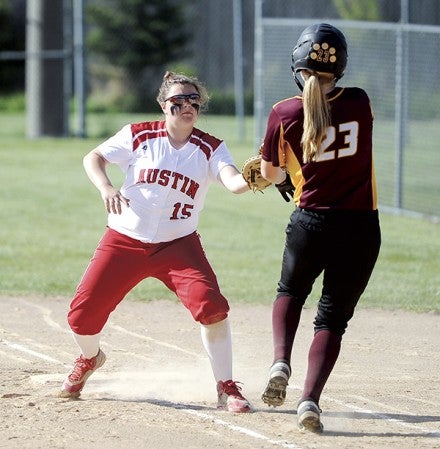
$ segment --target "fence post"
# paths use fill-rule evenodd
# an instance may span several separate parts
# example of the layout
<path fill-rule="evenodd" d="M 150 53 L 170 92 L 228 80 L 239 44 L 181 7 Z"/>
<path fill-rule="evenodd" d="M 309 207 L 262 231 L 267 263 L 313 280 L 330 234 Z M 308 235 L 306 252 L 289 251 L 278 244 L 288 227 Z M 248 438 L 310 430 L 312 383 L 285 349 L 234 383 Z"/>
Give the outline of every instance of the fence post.
<path fill-rule="evenodd" d="M 244 95 L 243 72 L 243 59 L 242 22 L 242 0 L 233 0 L 233 32 L 234 46 L 234 75 L 235 97 L 235 108 L 238 130 L 238 140 L 242 142 L 244 141 L 246 136 L 244 122 Z"/>
<path fill-rule="evenodd" d="M 41 50 L 42 44 L 41 26 L 39 25 L 42 20 L 42 6 L 41 1 L 36 0 L 32 2 L 27 1 L 27 6 L 26 13 L 27 17 L 26 40 L 26 50 L 28 53 L 26 60 L 26 87 L 27 137 L 32 139 L 40 136 L 41 132 L 41 101 L 40 96 L 42 72 L 42 60 L 37 54 Z"/>
<path fill-rule="evenodd" d="M 403 160 L 406 137 L 408 119 L 407 114 L 407 102 L 406 97 L 408 93 L 408 31 L 403 28 L 409 22 L 409 7 L 408 0 L 401 0 L 401 12 L 400 25 L 398 28 L 396 38 L 396 78 L 395 101 L 396 113 L 396 170 L 395 207 L 400 209 L 403 208 Z"/>
<path fill-rule="evenodd" d="M 262 11 L 263 0 L 255 0 L 255 32 L 254 55 L 254 105 L 255 127 L 256 137 L 255 148 L 257 152 L 261 142 L 262 137 L 261 132 L 263 128 L 264 107 L 263 88 L 263 69 L 262 65 L 263 51 L 263 40 Z"/>
<path fill-rule="evenodd" d="M 27 134 L 29 138 L 36 138 L 44 135 L 53 136 L 61 136 L 64 132 L 63 83 L 64 76 L 63 71 L 63 59 L 58 54 L 63 45 L 63 24 L 59 19 L 63 12 L 62 0 L 47 2 L 43 0 L 27 1 L 26 66 L 27 114 Z M 51 57 L 55 51 L 56 56 Z"/>
<path fill-rule="evenodd" d="M 86 80 L 85 71 L 85 54 L 84 37 L 85 33 L 84 26 L 84 0 L 74 0 L 74 25 L 73 29 L 74 51 L 74 88 L 77 107 L 78 127 L 77 135 L 80 137 L 86 137 L 86 91 L 85 84 Z"/>

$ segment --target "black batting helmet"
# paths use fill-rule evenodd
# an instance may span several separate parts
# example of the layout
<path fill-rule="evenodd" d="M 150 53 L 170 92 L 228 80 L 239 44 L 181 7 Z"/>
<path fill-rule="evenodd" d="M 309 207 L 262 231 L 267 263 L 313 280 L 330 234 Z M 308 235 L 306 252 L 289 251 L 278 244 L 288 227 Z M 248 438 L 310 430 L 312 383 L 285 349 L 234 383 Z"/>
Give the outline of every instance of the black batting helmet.
<path fill-rule="evenodd" d="M 297 84 L 296 72 L 302 69 L 307 69 L 320 72 L 333 73 L 338 80 L 343 76 L 348 57 L 346 40 L 343 34 L 340 30 L 329 24 L 325 23 L 319 23 L 308 27 L 302 32 L 292 53 L 292 68 Z"/>

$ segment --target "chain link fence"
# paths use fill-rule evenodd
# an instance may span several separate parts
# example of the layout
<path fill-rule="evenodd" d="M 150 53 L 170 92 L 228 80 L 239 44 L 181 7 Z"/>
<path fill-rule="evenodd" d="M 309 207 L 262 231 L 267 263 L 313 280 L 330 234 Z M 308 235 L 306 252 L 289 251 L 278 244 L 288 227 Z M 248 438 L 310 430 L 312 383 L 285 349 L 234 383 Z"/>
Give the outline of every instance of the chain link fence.
<path fill-rule="evenodd" d="M 375 142 L 376 168 L 381 206 L 400 211 L 411 211 L 436 217 L 440 217 L 440 155 L 438 149 L 440 138 L 440 91 L 438 87 L 440 32 L 440 2 L 436 0 L 376 0 L 345 2 L 334 0 L 222 0 L 176 0 L 176 4 L 184 6 L 186 27 L 191 37 L 180 59 L 170 63 L 168 68 L 189 70 L 205 82 L 212 96 L 211 113 L 230 114 L 237 110 L 236 95 L 243 95 L 245 104 L 244 113 L 255 116 L 255 140 L 257 144 L 264 133 L 265 120 L 272 104 L 281 99 L 298 93 L 290 72 L 290 57 L 294 43 L 304 27 L 317 21 L 327 21 L 341 28 L 347 36 L 349 47 L 349 65 L 340 85 L 356 85 L 365 89 L 370 96 L 375 113 Z M 82 103 L 78 101 L 81 85 L 75 82 L 75 72 L 80 77 L 77 64 L 73 61 L 76 49 L 72 37 L 75 23 L 73 11 L 79 0 L 51 0 L 51 4 L 61 2 L 64 13 L 59 15 L 59 20 L 64 22 L 64 44 L 55 48 L 59 51 L 55 56 L 46 52 L 44 58 L 60 57 L 64 62 L 64 114 L 74 105 L 77 112 Z M 102 64 L 99 55 L 89 52 L 86 45 L 85 85 L 89 111 L 95 99 L 105 101 L 124 94 L 124 78 L 116 59 L 113 64 Z M 24 75 L 26 53 L 23 48 L 1 46 L 0 51 L 0 65 L 11 67 L 21 62 Z M 26 7 L 36 0 L 3 0 L 11 3 L 17 25 L 24 27 L 26 20 Z M 351 5 L 355 3 L 364 7 L 362 14 L 371 16 L 367 20 L 342 20 L 341 5 Z M 240 9 L 240 59 L 237 64 L 234 23 L 237 5 Z M 156 89 L 161 81 L 157 77 L 146 81 Z M 237 66 L 242 79 L 237 91 Z M 81 0 L 86 7 L 97 0 Z M 380 20 L 373 20 L 372 13 L 380 15 Z M 5 100 L 0 95 L 0 110 Z"/>
<path fill-rule="evenodd" d="M 410 212 L 431 216 L 437 220 L 440 215 L 440 154 L 438 146 L 440 139 L 440 91 L 438 87 L 438 74 L 440 70 L 440 61 L 436 56 L 440 43 L 440 26 L 397 23 L 352 21 L 316 17 L 304 19 L 265 16 L 260 0 L 256 0 L 256 19 L 255 64 L 255 97 L 256 143 L 264 136 L 266 119 L 273 103 L 299 93 L 293 79 L 290 67 L 292 50 L 302 30 L 312 23 L 329 22 L 342 30 L 346 36 L 348 43 L 349 60 L 346 73 L 338 85 L 363 87 L 369 94 L 375 115 L 374 149 L 380 206 L 391 211 Z"/>

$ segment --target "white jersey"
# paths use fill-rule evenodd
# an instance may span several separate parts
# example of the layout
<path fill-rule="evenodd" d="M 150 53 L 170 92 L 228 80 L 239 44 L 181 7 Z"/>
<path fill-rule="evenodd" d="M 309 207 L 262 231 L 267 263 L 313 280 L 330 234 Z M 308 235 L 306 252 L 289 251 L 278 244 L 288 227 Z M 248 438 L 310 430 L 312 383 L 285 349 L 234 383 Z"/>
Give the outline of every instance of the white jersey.
<path fill-rule="evenodd" d="M 117 164 L 125 174 L 125 180 L 120 190 L 122 195 L 130 200 L 129 208 L 124 206 L 120 215 L 109 213 L 107 226 L 123 234 L 146 243 L 156 243 L 169 241 L 188 235 L 196 230 L 199 218 L 209 186 L 213 182 L 218 182 L 217 176 L 221 169 L 229 165 L 233 165 L 233 160 L 224 142 L 194 127 L 191 137 L 184 147 L 177 150 L 170 144 L 164 120 L 126 125 L 116 134 L 101 144 L 98 148 L 103 157 L 111 163 Z"/>

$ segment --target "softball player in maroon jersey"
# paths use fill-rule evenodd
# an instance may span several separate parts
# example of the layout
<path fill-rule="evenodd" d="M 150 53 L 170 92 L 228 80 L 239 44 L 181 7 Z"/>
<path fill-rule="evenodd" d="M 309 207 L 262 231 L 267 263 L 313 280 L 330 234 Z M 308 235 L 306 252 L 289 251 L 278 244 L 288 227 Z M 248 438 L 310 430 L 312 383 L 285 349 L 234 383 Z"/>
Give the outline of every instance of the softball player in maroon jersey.
<path fill-rule="evenodd" d="M 262 175 L 277 186 L 287 202 L 291 194 L 296 205 L 286 229 L 286 238 L 280 278 L 272 313 L 274 357 L 262 399 L 267 405 L 278 406 L 283 404 L 291 371 L 291 353 L 303 306 L 317 277 L 323 272 L 323 285 L 314 322 L 314 336 L 309 350 L 307 374 L 297 410 L 298 428 L 302 431 L 322 432 L 319 403 L 322 391 L 339 355 L 341 340 L 360 297 L 366 287 L 378 256 L 381 241 L 372 151 L 373 116 L 368 96 L 363 89 L 335 87 L 336 83 L 343 75 L 347 60 L 347 47 L 345 38 L 341 31 L 328 24 L 317 24 L 304 29 L 293 51 L 292 58 L 294 77 L 303 94 L 274 104 L 269 116 L 262 154 Z M 298 74 L 302 77 L 304 85 L 299 81 Z"/>
<path fill-rule="evenodd" d="M 62 386 L 60 397 L 78 397 L 88 377 L 105 362 L 105 356 L 100 347 L 100 334 L 110 314 L 129 291 L 145 278 L 154 277 L 160 280 L 176 294 L 201 327 L 202 341 L 209 357 L 217 385 L 218 408 L 236 412 L 250 412 L 250 405 L 240 392 L 241 388 L 232 380 L 232 355 L 231 332 L 228 317 L 229 306 L 226 298 L 221 294 L 216 277 L 206 257 L 197 230 L 198 220 L 209 186 L 214 182 L 220 183 L 233 193 L 245 193 L 250 188 L 236 167 L 224 142 L 194 127 L 200 111 L 208 102 L 208 95 L 203 85 L 195 78 L 166 72 L 157 98 L 165 117 L 164 121 L 144 122 L 124 126 L 120 131 L 85 156 L 84 165 L 87 175 L 100 192 L 108 213 L 108 228 L 101 240 L 79 285 L 70 306 L 68 321 L 81 354 Z M 117 164 L 125 174 L 125 180 L 120 190 L 114 187 L 106 173 L 106 166 L 110 163 Z"/>

